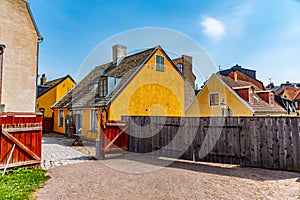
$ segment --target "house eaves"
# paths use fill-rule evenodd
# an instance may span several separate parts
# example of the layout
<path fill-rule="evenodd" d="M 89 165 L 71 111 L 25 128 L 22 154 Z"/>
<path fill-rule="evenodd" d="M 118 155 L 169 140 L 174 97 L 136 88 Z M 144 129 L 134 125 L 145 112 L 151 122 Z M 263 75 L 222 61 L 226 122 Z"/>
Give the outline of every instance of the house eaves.
<path fill-rule="evenodd" d="M 40 32 L 37 25 L 35 21 L 32 13 L 30 8 L 30 4 L 25 0 L 21 0 L 26 4 L 27 9 L 33 24 L 35 29 L 38 36 L 38 42 L 42 42 L 44 38 L 42 37 L 44 36 L 41 36 Z"/>

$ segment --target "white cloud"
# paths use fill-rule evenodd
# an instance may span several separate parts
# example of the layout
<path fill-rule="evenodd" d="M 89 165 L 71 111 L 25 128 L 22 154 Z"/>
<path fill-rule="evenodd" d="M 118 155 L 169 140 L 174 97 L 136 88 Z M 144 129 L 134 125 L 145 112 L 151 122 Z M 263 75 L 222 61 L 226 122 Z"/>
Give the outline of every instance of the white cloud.
<path fill-rule="evenodd" d="M 205 17 L 201 22 L 202 27 L 203 25 L 205 35 L 211 38 L 216 40 L 225 35 L 225 28 L 224 24 L 220 21 L 214 18 L 210 17 Z"/>

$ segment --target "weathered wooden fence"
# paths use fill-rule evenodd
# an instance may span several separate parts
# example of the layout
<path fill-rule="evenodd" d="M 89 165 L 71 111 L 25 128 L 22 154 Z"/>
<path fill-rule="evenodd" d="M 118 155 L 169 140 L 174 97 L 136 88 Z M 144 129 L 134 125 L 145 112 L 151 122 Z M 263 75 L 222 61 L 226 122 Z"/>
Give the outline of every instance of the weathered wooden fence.
<path fill-rule="evenodd" d="M 154 156 L 175 157 L 190 160 L 238 164 L 246 166 L 298 171 L 300 168 L 300 139 L 299 118 L 295 117 L 248 117 L 216 118 L 191 118 L 161 117 L 129 117 L 129 151 L 137 153 L 143 153 Z"/>
<path fill-rule="evenodd" d="M 29 113 L 2 113 L 0 117 L 0 169 L 16 167 L 21 166 L 40 166 L 41 159 L 42 137 L 42 116 Z"/>

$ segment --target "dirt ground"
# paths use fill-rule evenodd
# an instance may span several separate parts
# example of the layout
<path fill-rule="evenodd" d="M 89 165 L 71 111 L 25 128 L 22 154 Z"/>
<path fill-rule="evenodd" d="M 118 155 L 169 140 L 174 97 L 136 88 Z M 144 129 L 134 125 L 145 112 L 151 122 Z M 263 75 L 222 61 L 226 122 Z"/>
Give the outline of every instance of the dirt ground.
<path fill-rule="evenodd" d="M 153 170 L 165 165 L 164 160 L 154 161 L 133 159 L 125 155 L 101 161 L 96 161 L 65 166 L 55 168 L 48 171 L 48 175 L 52 178 L 33 196 L 38 199 L 48 200 L 59 199 L 165 199 L 300 199 L 300 174 L 298 173 L 252 168 L 243 168 L 233 165 L 193 162 L 175 162 L 167 167 L 162 167 L 158 170 Z M 142 173 L 142 169 L 149 169 L 150 172 Z M 124 171 L 132 171 L 132 170 L 139 173 L 128 173 Z"/>

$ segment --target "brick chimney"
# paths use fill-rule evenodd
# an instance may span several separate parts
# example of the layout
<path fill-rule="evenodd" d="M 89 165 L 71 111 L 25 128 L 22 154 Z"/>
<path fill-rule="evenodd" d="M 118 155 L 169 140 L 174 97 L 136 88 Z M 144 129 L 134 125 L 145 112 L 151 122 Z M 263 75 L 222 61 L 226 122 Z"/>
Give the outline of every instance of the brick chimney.
<path fill-rule="evenodd" d="M 113 62 L 117 62 L 117 60 L 123 56 L 126 56 L 127 47 L 122 45 L 117 45 L 119 44 L 115 45 L 112 48 L 112 58 Z"/>
<path fill-rule="evenodd" d="M 45 74 L 42 74 L 42 76 L 40 80 L 40 85 L 45 85 L 46 83 L 46 79 Z"/>
<path fill-rule="evenodd" d="M 174 63 L 178 68 L 180 64 L 182 67 L 182 69 L 179 69 L 185 77 L 186 78 L 185 83 L 185 109 L 187 109 L 189 107 L 193 100 L 195 96 L 195 82 L 196 78 L 192 71 L 192 59 L 194 59 L 190 56 L 184 55 L 181 56 L 183 57 L 172 60 Z"/>

